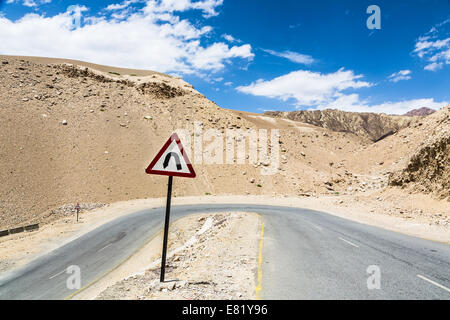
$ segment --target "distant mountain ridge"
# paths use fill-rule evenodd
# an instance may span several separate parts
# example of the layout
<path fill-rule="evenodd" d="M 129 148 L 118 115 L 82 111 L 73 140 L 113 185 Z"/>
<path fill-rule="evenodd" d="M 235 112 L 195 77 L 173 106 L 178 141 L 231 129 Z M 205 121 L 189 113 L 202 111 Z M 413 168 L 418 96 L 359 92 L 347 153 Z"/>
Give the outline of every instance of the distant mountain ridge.
<path fill-rule="evenodd" d="M 270 116 L 285 118 L 296 121 L 302 122 L 340 132 L 351 132 L 361 137 L 366 138 L 374 142 L 378 141 L 388 136 L 393 134 L 401 129 L 409 126 L 414 120 L 414 118 L 403 116 L 398 116 L 373 113 L 367 113 L 349 112 L 333 109 L 328 109 L 324 110 L 308 110 L 287 112 L 275 111 L 268 111 L 263 114 Z"/>
<path fill-rule="evenodd" d="M 404 116 L 426 116 L 431 114 L 437 111 L 434 110 L 426 107 L 423 107 L 421 108 L 414 109 L 404 114 Z"/>

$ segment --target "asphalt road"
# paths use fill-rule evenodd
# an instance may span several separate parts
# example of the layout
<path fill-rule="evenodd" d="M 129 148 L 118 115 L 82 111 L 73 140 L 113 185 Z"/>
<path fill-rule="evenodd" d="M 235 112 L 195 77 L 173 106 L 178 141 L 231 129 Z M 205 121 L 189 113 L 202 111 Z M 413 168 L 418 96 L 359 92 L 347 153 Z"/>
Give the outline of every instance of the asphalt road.
<path fill-rule="evenodd" d="M 291 207 L 237 204 L 212 204 L 206 205 L 172 206 L 171 221 L 193 213 L 231 211 L 247 211 L 260 213 L 264 220 L 264 233 L 261 255 L 262 276 L 260 298 L 266 299 L 450 299 L 450 246 L 444 244 L 417 238 L 358 223 L 321 212 Z M 66 272 L 67 266 L 78 265 L 81 271 L 81 287 L 88 285 L 118 265 L 145 244 L 149 238 L 162 229 L 165 208 L 156 208 L 130 214 L 110 222 L 34 261 L 22 268 L 0 276 L 0 299 L 65 299 L 78 290 L 67 288 L 66 281 L 69 276 Z M 372 285 L 380 288 L 369 289 L 367 281 L 375 276 L 370 270 L 379 270 L 379 281 L 368 281 Z"/>

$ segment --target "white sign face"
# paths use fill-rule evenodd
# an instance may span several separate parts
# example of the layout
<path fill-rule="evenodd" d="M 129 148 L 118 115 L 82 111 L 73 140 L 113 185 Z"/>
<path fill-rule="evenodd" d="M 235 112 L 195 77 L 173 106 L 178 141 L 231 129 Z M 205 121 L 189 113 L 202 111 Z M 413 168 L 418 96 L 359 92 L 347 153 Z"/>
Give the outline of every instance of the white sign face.
<path fill-rule="evenodd" d="M 152 169 L 157 171 L 161 171 L 177 173 L 185 173 L 189 175 L 190 171 L 183 156 L 179 147 L 174 139 L 172 142 L 159 159 L 155 164 Z"/>
<path fill-rule="evenodd" d="M 174 133 L 169 139 L 154 159 L 146 170 L 146 173 L 151 174 L 155 174 L 173 176 L 177 176 L 193 178 L 196 176 L 195 172 L 187 156 L 184 152 L 183 147 L 180 140 L 178 136 Z"/>

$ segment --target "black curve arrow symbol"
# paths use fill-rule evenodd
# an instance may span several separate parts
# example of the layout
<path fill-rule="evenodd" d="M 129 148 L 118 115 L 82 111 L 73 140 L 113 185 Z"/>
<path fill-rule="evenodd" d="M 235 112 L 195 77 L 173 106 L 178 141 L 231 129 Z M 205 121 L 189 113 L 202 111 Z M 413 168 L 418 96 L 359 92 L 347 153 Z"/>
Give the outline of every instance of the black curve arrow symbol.
<path fill-rule="evenodd" d="M 180 158 L 179 158 L 178 154 L 174 153 L 175 152 L 171 152 L 167 154 L 164 161 L 163 166 L 164 170 L 167 167 L 172 156 L 175 158 L 177 170 L 182 170 L 182 166 L 180 162 Z"/>

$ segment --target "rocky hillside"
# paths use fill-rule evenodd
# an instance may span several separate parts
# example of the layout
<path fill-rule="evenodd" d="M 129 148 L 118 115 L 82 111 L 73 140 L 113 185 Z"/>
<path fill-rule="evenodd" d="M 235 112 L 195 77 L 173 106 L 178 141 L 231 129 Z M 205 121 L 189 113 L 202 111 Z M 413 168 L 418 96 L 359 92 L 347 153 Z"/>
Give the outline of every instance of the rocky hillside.
<path fill-rule="evenodd" d="M 146 72 L 95 65 L 78 61 L 67 61 L 56 59 L 0 56 L 0 168 L 0 230 L 26 223 L 47 222 L 65 214 L 72 214 L 74 204 L 78 202 L 84 207 L 88 208 L 116 201 L 165 196 L 167 177 L 144 174 L 144 170 L 173 131 L 189 130 L 193 136 L 194 122 L 200 122 L 204 133 L 209 129 L 217 130 L 215 135 L 223 135 L 223 145 L 225 149 L 225 134 L 227 130 L 248 129 L 278 129 L 280 138 L 279 163 L 275 164 L 278 173 L 273 175 L 262 175 L 262 171 L 267 164 L 259 158 L 251 162 L 247 155 L 245 163 L 240 165 L 199 163 L 193 158 L 197 179 L 174 179 L 174 195 L 239 194 L 299 195 L 334 192 L 324 183 L 330 179 L 330 162 L 335 162 L 366 143 L 353 134 L 329 132 L 322 128 L 240 112 L 223 109 L 207 99 L 189 84 L 180 79 L 150 71 Z M 199 136 L 205 151 L 211 138 Z"/>
<path fill-rule="evenodd" d="M 406 167 L 399 171 L 392 174 L 389 179 L 389 184 L 393 186 L 411 187 L 414 190 L 425 193 L 433 193 L 442 198 L 447 198 L 450 202 L 450 105 L 440 110 L 431 120 L 424 125 L 434 128 L 432 132 L 420 145 L 408 160 Z"/>
<path fill-rule="evenodd" d="M 31 223 L 44 220 L 50 220 L 72 204 L 79 202 L 85 205 L 148 197 L 164 196 L 166 178 L 145 175 L 144 169 L 171 133 L 177 129 L 191 129 L 194 120 L 209 124 L 208 119 L 217 119 L 217 126 L 223 128 L 232 122 L 248 127 L 250 123 L 236 119 L 236 115 L 221 109 L 196 91 L 183 80 L 152 72 L 136 75 L 134 70 L 124 70 L 104 67 L 103 71 L 86 67 L 91 65 L 79 62 L 80 66 L 66 64 L 59 60 L 11 57 L 0 57 L 0 159 L 0 229 L 18 225 L 25 221 Z M 205 176 L 195 182 L 180 178 L 176 183 L 175 194 L 181 190 L 189 194 L 203 194 L 211 191 Z"/>
<path fill-rule="evenodd" d="M 404 116 L 426 116 L 431 114 L 435 112 L 435 110 L 425 107 L 421 107 L 423 108 L 414 109 L 404 114 Z"/>
<path fill-rule="evenodd" d="M 381 114 L 348 112 L 337 110 L 328 109 L 326 110 L 296 111 L 288 112 L 269 111 L 265 113 L 267 116 L 282 117 L 296 121 L 302 122 L 329 129 L 333 131 L 342 132 L 349 132 L 370 140 L 376 142 L 410 125 L 412 121 L 411 118 Z"/>
<path fill-rule="evenodd" d="M 405 161 L 427 136 L 431 136 L 431 127 L 427 123 L 436 119 L 435 114 L 422 118 L 355 115 L 333 111 L 333 115 L 323 111 L 315 118 L 320 126 L 278 117 L 222 109 L 181 79 L 151 71 L 122 69 L 76 61 L 57 59 L 0 56 L 0 230 L 25 224 L 53 221 L 63 215 L 73 214 L 74 204 L 78 203 L 86 210 L 117 201 L 166 196 L 167 177 L 144 174 L 144 170 L 173 131 L 188 130 L 192 145 L 198 137 L 204 153 L 190 156 L 197 174 L 197 179 L 175 178 L 173 196 L 220 195 L 228 194 L 313 197 L 322 195 L 353 194 L 367 193 L 385 188 L 389 173 L 405 168 Z M 226 133 L 241 129 L 261 129 L 278 130 L 279 161 L 270 165 L 263 159 L 250 159 L 247 153 L 244 163 L 226 163 Z M 199 162 L 213 139 L 223 142 L 223 163 Z M 376 143 L 371 142 L 403 126 L 408 126 Z M 262 174 L 268 165 L 274 167 L 276 174 L 267 175 Z M 197 136 L 193 129 L 200 122 L 202 132 Z M 213 135 L 205 135 L 208 129 L 214 129 Z M 268 146 L 269 152 L 278 148 Z"/>

